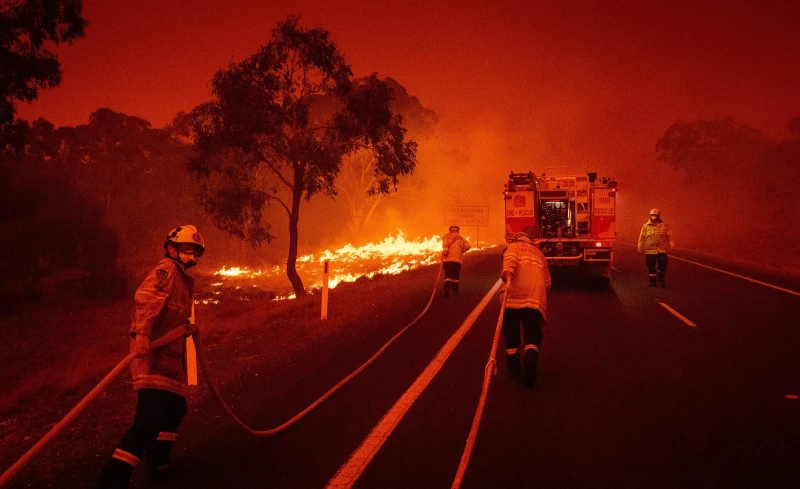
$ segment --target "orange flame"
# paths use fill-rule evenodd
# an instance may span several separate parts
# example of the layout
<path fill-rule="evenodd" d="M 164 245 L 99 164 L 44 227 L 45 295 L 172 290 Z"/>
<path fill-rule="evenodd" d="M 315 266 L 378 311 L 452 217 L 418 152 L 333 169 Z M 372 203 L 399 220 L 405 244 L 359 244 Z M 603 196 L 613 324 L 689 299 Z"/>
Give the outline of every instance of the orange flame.
<path fill-rule="evenodd" d="M 334 251 L 326 250 L 319 253 L 300 256 L 297 260 L 297 271 L 310 290 L 322 288 L 324 260 L 329 260 L 328 288 L 335 288 L 339 283 L 353 282 L 362 277 L 370 278 L 380 274 L 397 274 L 423 266 L 438 263 L 442 249 L 440 236 L 407 240 L 401 229 L 396 236 L 389 236 L 378 243 L 369 243 L 358 247 L 348 244 Z M 211 287 L 222 288 L 234 281 L 237 285 L 234 290 L 262 287 L 283 290 L 289 289 L 284 269 L 276 265 L 266 269 L 251 269 L 247 267 L 224 266 L 213 274 L 219 278 Z M 214 290 L 210 296 L 199 301 L 204 304 L 217 304 L 222 294 L 220 290 Z M 284 294 L 275 296 L 272 300 L 295 299 L 295 294 L 288 291 Z M 248 300 L 247 294 L 240 294 L 240 300 Z"/>

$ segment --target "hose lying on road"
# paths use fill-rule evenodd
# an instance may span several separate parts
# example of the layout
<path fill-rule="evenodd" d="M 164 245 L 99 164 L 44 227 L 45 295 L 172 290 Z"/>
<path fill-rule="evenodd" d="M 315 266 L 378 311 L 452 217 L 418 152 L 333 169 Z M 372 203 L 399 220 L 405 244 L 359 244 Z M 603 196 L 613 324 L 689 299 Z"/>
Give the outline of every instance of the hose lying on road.
<path fill-rule="evenodd" d="M 474 416 L 472 424 L 455 478 L 450 489 L 459 489 L 460 487 L 472 453 L 488 395 L 489 388 L 492 376 L 496 375 L 497 371 L 495 356 L 502 327 L 504 313 L 506 306 L 507 294 L 510 278 L 505 286 L 500 312 L 498 318 L 495 332 L 489 358 L 486 365 L 484 375 L 484 379 L 478 405 Z"/>
<path fill-rule="evenodd" d="M 0 476 L 0 488 L 4 487 L 7 483 L 51 442 L 67 428 L 86 408 L 135 358 L 135 353 L 131 353 L 121 361 L 59 422 L 53 426 L 49 432 L 32 447 L 15 463 Z M 175 340 L 184 338 L 187 334 L 187 330 L 184 326 L 173 330 L 153 341 L 150 349 L 156 349 Z"/>
<path fill-rule="evenodd" d="M 411 327 L 418 322 L 429 309 L 435 296 L 442 270 L 441 265 L 435 285 L 427 304 L 421 313 L 411 322 L 396 334 L 367 361 L 307 407 L 296 415 L 282 424 L 274 428 L 266 430 L 254 430 L 241 421 L 233 412 L 222 397 L 212 377 L 199 331 L 195 336 L 199 364 L 214 399 L 235 424 L 251 435 L 268 437 L 283 432 L 316 408 L 348 382 L 364 370 L 378 358 L 382 353 Z"/>

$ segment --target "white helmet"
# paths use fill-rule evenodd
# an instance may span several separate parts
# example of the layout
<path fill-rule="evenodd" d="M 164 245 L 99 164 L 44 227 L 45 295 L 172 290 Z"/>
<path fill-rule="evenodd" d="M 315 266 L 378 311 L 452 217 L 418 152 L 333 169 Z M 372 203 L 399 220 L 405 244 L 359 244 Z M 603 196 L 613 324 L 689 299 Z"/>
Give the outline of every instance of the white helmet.
<path fill-rule="evenodd" d="M 530 235 L 526 232 L 519 232 L 514 235 L 512 239 L 517 240 L 519 240 L 523 238 L 527 238 L 530 239 Z"/>
<path fill-rule="evenodd" d="M 164 243 L 164 247 L 166 248 L 168 244 L 193 244 L 199 247 L 199 251 L 196 256 L 199 257 L 205 252 L 204 240 L 195 226 L 191 225 L 185 225 L 175 228 L 169 232 Z"/>
<path fill-rule="evenodd" d="M 448 231 L 452 232 L 453 230 L 458 231 L 460 231 L 460 227 L 457 225 L 451 225 L 450 227 L 449 225 Z"/>
<path fill-rule="evenodd" d="M 660 217 L 660 210 L 657 208 L 652 208 L 650 211 L 650 215 L 656 215 Z"/>

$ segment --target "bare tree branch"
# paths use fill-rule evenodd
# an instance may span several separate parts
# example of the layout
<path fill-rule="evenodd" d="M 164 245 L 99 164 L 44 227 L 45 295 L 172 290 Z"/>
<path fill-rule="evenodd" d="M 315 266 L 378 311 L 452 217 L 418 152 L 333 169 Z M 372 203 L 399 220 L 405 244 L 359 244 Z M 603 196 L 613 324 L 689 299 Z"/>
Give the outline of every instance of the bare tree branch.
<path fill-rule="evenodd" d="M 267 165 L 278 178 L 292 191 L 294 187 L 293 184 L 286 178 L 284 176 L 274 164 L 270 161 L 262 156 L 260 156 L 260 160 Z"/>
<path fill-rule="evenodd" d="M 286 211 L 289 216 L 291 215 L 291 211 L 289 207 L 283 202 L 283 200 L 276 196 L 271 195 L 265 192 L 264 194 L 267 199 L 274 200 L 278 202 Z"/>

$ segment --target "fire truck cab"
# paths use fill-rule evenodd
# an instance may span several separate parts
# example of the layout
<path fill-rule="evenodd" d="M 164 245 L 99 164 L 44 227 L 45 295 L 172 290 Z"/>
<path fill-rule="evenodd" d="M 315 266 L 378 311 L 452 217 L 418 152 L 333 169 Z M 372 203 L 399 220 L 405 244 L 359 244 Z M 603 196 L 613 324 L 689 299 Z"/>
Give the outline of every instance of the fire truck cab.
<path fill-rule="evenodd" d="M 614 177 L 598 177 L 596 172 L 570 176 L 549 172 L 552 168 L 548 168 L 540 177 L 532 173 L 511 173 L 504 189 L 506 237 L 526 231 L 545 256 L 550 266 L 579 267 L 585 269 L 590 275 L 600 275 L 609 281 L 613 260 L 613 248 L 616 236 L 615 219 L 617 183 Z"/>

